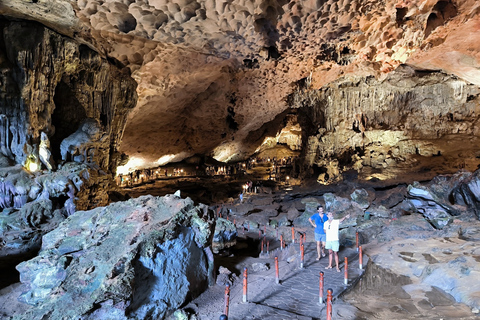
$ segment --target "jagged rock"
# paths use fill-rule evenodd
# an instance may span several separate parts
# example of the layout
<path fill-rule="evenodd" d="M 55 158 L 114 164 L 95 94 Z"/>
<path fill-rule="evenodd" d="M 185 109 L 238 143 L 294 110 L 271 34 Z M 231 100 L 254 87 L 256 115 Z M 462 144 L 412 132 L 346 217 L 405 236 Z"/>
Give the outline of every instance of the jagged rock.
<path fill-rule="evenodd" d="M 172 196 L 159 197 L 146 196 L 87 211 L 80 211 L 69 217 L 56 229 L 44 236 L 41 250 L 38 256 L 17 266 L 23 283 L 28 284 L 28 291 L 21 296 L 22 301 L 34 305 L 42 305 L 38 308 L 34 307 L 18 319 L 38 319 L 47 315 L 52 320 L 68 318 L 87 319 L 150 319 L 154 317 L 160 319 L 177 309 L 190 297 L 200 293 L 208 284 L 213 262 L 205 251 L 213 234 L 213 214 L 204 206 L 195 207 L 193 201 Z"/>
<path fill-rule="evenodd" d="M 350 196 L 352 200 L 358 204 L 360 208 L 365 209 L 367 209 L 370 205 L 369 199 L 368 201 L 369 196 L 368 192 L 364 189 L 358 189 L 360 190 L 355 190 Z"/>
<path fill-rule="evenodd" d="M 345 198 L 340 197 L 335 195 L 331 193 L 325 193 L 323 196 L 325 203 L 325 212 L 333 212 L 335 216 L 335 220 L 336 219 L 340 218 L 350 213 L 351 217 L 349 221 L 356 219 L 357 216 L 363 216 L 363 210 L 357 203 Z"/>
<path fill-rule="evenodd" d="M 382 206 L 380 206 L 375 208 L 371 208 L 367 211 L 370 213 L 370 216 L 381 218 L 391 218 L 391 214 L 389 210 L 386 208 Z"/>
<path fill-rule="evenodd" d="M 453 221 L 453 220 L 452 216 L 448 214 L 445 210 L 433 209 L 426 209 L 423 213 L 424 217 L 430 222 L 431 222 L 436 229 L 442 229 L 446 226 Z"/>
<path fill-rule="evenodd" d="M 269 266 L 267 264 L 258 262 L 252 264 L 252 271 L 255 272 L 267 271 L 269 270 Z"/>
<path fill-rule="evenodd" d="M 287 219 L 293 221 L 294 219 L 300 215 L 300 211 L 294 206 L 293 206 L 289 208 L 287 212 Z"/>
<path fill-rule="evenodd" d="M 216 221 L 215 232 L 212 241 L 212 249 L 214 253 L 217 253 L 224 249 L 232 247 L 236 244 L 236 240 L 237 234 L 236 226 L 230 221 L 219 217 Z"/>
<path fill-rule="evenodd" d="M 246 219 L 243 225 L 245 229 L 250 230 L 255 230 L 259 229 L 259 224 L 255 221 L 251 219 Z"/>
<path fill-rule="evenodd" d="M 287 216 L 280 216 L 276 219 L 271 220 L 271 221 L 270 225 L 275 226 L 292 226 L 292 223 L 293 219 L 291 219 Z M 274 222 L 275 220 L 275 224 Z"/>
<path fill-rule="evenodd" d="M 374 201 L 372 201 L 372 205 L 381 205 L 387 208 L 392 208 L 400 204 L 406 198 L 407 194 L 407 190 L 406 185 L 401 185 L 387 190 L 377 191 L 375 192 L 376 197 Z"/>
<path fill-rule="evenodd" d="M 62 141 L 60 145 L 61 157 L 61 161 L 67 161 L 67 156 L 71 156 L 69 160 L 84 163 L 94 163 L 95 149 L 99 149 L 98 143 L 105 141 L 106 135 L 102 135 L 102 129 L 99 122 L 96 119 L 88 118 L 83 120 L 82 121 L 78 129 L 73 133 L 64 139 Z"/>
<path fill-rule="evenodd" d="M 470 208 L 475 212 L 476 216 L 480 219 L 480 170 L 476 170 L 473 174 L 466 172 L 460 173 L 458 179 L 460 183 L 452 188 L 451 194 L 449 195 L 449 199 L 455 203 L 455 204 L 464 205 Z"/>
<path fill-rule="evenodd" d="M 310 224 L 308 220 L 313 214 L 317 212 L 317 208 L 320 203 L 319 202 L 316 198 L 306 198 L 301 201 L 305 206 L 305 208 L 302 214 L 296 216 L 293 220 L 293 225 L 297 227 L 301 227 L 310 226 Z"/>
<path fill-rule="evenodd" d="M 408 186 L 408 190 L 409 202 L 414 206 L 416 211 L 422 213 L 428 220 L 432 219 L 436 220 L 438 216 L 443 221 L 445 217 L 444 214 L 440 214 L 440 212 L 444 212 L 449 215 L 457 216 L 460 214 L 461 210 L 450 204 L 448 204 L 448 200 L 442 199 L 442 193 L 435 192 L 435 188 L 440 184 L 433 183 L 425 186 L 423 186 L 417 183 Z M 433 225 L 445 225 L 445 222 L 441 222 L 437 223 L 432 220 Z"/>

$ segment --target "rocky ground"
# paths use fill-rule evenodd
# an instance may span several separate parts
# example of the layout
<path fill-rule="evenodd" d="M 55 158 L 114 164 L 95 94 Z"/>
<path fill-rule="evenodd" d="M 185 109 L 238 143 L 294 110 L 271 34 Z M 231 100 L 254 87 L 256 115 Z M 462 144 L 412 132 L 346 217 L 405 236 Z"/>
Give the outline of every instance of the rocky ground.
<path fill-rule="evenodd" d="M 478 246 L 480 239 L 480 224 L 474 216 L 466 214 L 461 219 L 457 219 L 449 228 L 440 231 L 436 230 L 419 215 L 408 215 L 395 219 L 383 219 L 381 232 L 371 230 L 374 239 L 363 245 L 365 254 L 371 259 L 366 272 L 359 284 L 335 303 L 334 311 L 336 319 L 480 319 L 478 305 L 480 288 L 476 278 L 479 274 L 478 262 L 480 258 Z M 190 308 L 203 319 L 209 319 L 223 309 L 224 293 L 224 284 L 220 281 L 191 303 Z M 265 263 L 265 260 L 251 252 L 247 257 L 244 252 L 233 250 L 229 257 L 217 257 L 217 264 L 233 272 L 229 279 L 233 287 L 242 286 L 240 270 L 246 267 L 252 270 L 255 263 Z M 257 319 L 247 307 L 235 303 L 234 308 L 244 308 L 244 319 Z M 312 230 L 305 228 L 307 235 L 307 241 L 313 241 Z M 299 266 L 291 264 L 285 266 L 290 273 Z M 264 288 L 256 289 L 262 291 L 270 285 L 266 283 Z M 288 234 L 289 229 L 285 228 L 282 232 Z M 262 270 L 256 272 L 261 275 Z M 466 295 L 471 297 L 465 300 Z"/>
<path fill-rule="evenodd" d="M 277 239 L 277 233 L 290 240 L 291 222 L 295 225 L 296 234 L 305 233 L 308 244 L 313 242 L 313 229 L 304 222 L 313 204 L 320 203 L 332 206 L 338 210 L 348 208 L 357 215 L 354 220 L 347 221 L 341 235 L 343 248 L 353 248 L 352 233 L 359 232 L 364 251 L 370 260 L 365 275 L 355 289 L 335 301 L 335 319 L 479 319 L 480 286 L 478 282 L 480 254 L 480 224 L 477 217 L 470 211 L 464 210 L 442 229 L 436 229 L 419 213 L 398 214 L 387 209 L 387 213 L 378 211 L 367 220 L 356 211 L 358 207 L 351 207 L 353 190 L 367 189 L 369 193 L 368 203 L 372 206 L 399 202 L 398 197 L 405 197 L 406 186 L 402 184 L 373 188 L 371 184 L 344 183 L 333 186 L 299 186 L 285 185 L 263 189 L 262 193 L 246 194 L 242 203 L 233 196 L 243 181 L 227 181 L 229 187 L 204 183 L 202 195 L 211 194 L 216 190 L 217 194 L 233 195 L 219 202 L 211 203 L 210 208 L 226 220 L 235 221 L 239 238 L 236 245 L 215 255 L 215 268 L 217 272 L 217 284 L 211 287 L 183 309 L 184 314 L 189 315 L 189 319 L 215 319 L 223 308 L 225 282 L 231 283 L 231 291 L 241 290 L 241 271 L 247 266 L 251 275 L 260 279 L 265 271 L 261 266 L 266 264 L 265 256 L 259 253 L 258 231 L 272 239 Z M 0 291 L 0 308 L 3 313 L 3 319 L 26 312 L 30 308 L 16 299 L 25 289 L 24 284 L 16 283 Z M 160 189 L 141 186 L 128 195 L 136 196 L 144 192 L 162 195 Z M 188 186 L 188 180 L 169 181 L 169 190 L 182 185 Z M 298 268 L 297 264 L 284 263 L 285 273 L 293 272 Z M 251 313 L 238 319 L 260 319 Z M 272 285 L 266 282 L 255 289 L 260 291 Z M 273 240 L 271 250 L 279 245 Z M 295 319 L 312 319 L 299 316 Z"/>

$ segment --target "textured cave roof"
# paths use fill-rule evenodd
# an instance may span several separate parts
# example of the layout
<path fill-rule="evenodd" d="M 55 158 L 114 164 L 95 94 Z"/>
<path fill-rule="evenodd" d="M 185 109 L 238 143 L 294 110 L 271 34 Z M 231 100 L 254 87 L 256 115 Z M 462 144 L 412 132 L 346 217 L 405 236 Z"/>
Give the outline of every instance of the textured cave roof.
<path fill-rule="evenodd" d="M 289 108 L 287 97 L 294 91 L 299 80 L 311 76 L 311 87 L 315 89 L 339 78 L 353 75 L 383 77 L 403 63 L 419 69 L 441 70 L 475 84 L 480 84 L 480 2 L 473 0 L 279 0 L 143 0 L 84 0 L 71 1 L 53 0 L 40 0 L 29 3 L 21 0 L 1 0 L 0 14 L 11 17 L 38 21 L 51 28 L 90 46 L 106 57 L 112 58 L 131 70 L 131 74 L 138 84 L 138 104 L 128 118 L 120 150 L 128 154 L 137 167 L 149 167 L 166 159 L 174 161 L 196 154 L 209 154 L 222 161 L 240 159 L 253 153 L 263 140 L 263 135 L 250 135 Z"/>

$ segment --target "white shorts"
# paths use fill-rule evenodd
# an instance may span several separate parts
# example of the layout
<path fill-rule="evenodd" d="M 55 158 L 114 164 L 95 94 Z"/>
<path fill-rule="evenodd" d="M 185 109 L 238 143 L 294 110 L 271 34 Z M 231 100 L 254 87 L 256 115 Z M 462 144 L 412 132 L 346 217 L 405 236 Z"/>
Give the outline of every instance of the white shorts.
<path fill-rule="evenodd" d="M 338 252 L 339 250 L 339 241 L 337 240 L 333 241 L 327 241 L 325 247 L 325 249 L 335 251 L 333 252 Z"/>

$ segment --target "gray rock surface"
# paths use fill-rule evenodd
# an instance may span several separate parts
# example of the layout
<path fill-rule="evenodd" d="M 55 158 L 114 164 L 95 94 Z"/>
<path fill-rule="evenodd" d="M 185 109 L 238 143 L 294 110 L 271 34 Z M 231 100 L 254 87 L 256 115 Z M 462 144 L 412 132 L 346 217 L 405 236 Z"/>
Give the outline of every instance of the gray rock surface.
<path fill-rule="evenodd" d="M 213 214 L 204 206 L 195 206 L 189 198 L 183 200 L 172 195 L 163 197 L 146 196 L 88 211 L 80 211 L 69 217 L 53 231 L 44 236 L 41 250 L 38 256 L 17 266 L 21 276 L 21 282 L 29 288 L 19 299 L 33 306 L 23 315 L 17 315 L 15 319 L 40 319 L 44 317 L 51 319 L 112 319 L 161 319 L 167 314 L 174 311 L 189 298 L 198 294 L 208 286 L 212 265 L 205 251 L 210 245 L 214 224 L 212 220 Z"/>

